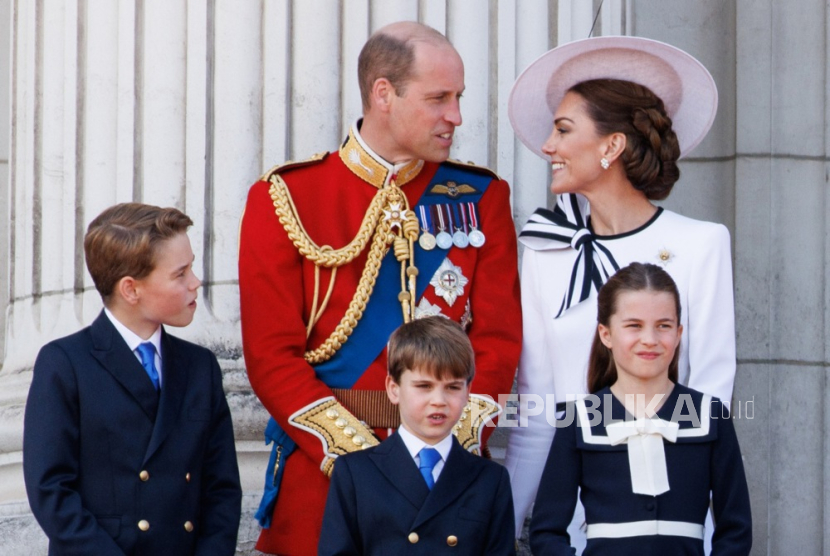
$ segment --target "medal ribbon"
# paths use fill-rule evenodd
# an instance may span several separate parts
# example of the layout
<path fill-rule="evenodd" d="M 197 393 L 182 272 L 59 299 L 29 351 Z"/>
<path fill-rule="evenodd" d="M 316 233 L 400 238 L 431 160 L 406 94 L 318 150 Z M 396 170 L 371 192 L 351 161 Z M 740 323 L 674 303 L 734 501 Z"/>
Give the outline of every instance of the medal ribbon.
<path fill-rule="evenodd" d="M 434 205 L 437 214 L 438 220 L 439 231 L 442 232 L 446 231 L 446 225 L 444 219 L 443 210 L 443 205 Z"/>
<path fill-rule="evenodd" d="M 478 217 L 476 213 L 477 208 L 475 203 L 470 202 L 466 204 L 468 208 L 467 208 L 469 215 L 470 226 L 473 230 L 478 228 Z"/>
<path fill-rule="evenodd" d="M 464 203 L 460 204 L 453 205 L 453 209 L 455 212 L 456 220 L 460 225 L 459 231 L 460 230 L 467 234 L 467 221 L 466 214 L 464 208 Z"/>
<path fill-rule="evenodd" d="M 421 220 L 422 228 L 425 233 L 431 233 L 431 225 L 428 213 L 425 206 L 422 205 L 418 207 L 420 215 Z"/>

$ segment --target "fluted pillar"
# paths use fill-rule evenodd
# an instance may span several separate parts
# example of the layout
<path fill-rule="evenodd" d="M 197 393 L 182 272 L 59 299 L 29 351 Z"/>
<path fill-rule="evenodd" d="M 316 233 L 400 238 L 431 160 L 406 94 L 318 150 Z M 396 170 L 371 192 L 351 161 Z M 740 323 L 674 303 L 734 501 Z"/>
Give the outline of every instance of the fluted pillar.
<path fill-rule="evenodd" d="M 10 170 L 3 174 L 8 244 L 8 280 L 4 280 L 5 340 L 0 385 L 0 528 L 5 533 L 0 545 L 16 554 L 33 554 L 46 543 L 29 515 L 22 478 L 22 416 L 35 355 L 43 343 L 89 324 L 103 307 L 84 265 L 82 242 L 87 223 L 106 207 L 119 202 L 136 201 L 179 207 L 196 222 L 189 233 L 196 256 L 196 271 L 205 280 L 200 308 L 192 325 L 172 333 L 211 347 L 219 358 L 234 419 L 237 448 L 245 491 L 246 516 L 240 541 L 251 541 L 256 535 L 250 515 L 258 497 L 266 453 L 261 434 L 266 415 L 250 390 L 241 357 L 236 275 L 237 229 L 247 187 L 261 173 L 262 57 L 258 40 L 263 12 L 262 2 L 159 0 L 5 0 L 10 14 L 0 24 L 11 27 L 10 84 L 11 123 L 1 126 L 4 137 L 11 127 L 10 147 L 0 152 L 0 165 L 9 152 Z M 290 26 L 283 20 L 277 26 L 283 31 Z"/>
<path fill-rule="evenodd" d="M 29 513 L 22 477 L 22 419 L 35 356 L 42 344 L 88 325 L 103 307 L 84 265 L 82 242 L 87 223 L 109 205 L 130 200 L 179 207 L 196 222 L 189 234 L 196 258 L 195 270 L 203 279 L 202 301 L 191 326 L 171 332 L 211 348 L 219 358 L 232 415 L 245 497 L 239 547 L 248 554 L 258 533 L 252 515 L 260 494 L 267 454 L 262 435 L 267 415 L 250 389 L 241 353 L 237 273 L 237 230 L 248 187 L 271 165 L 336 148 L 361 110 L 356 73 L 357 54 L 373 29 L 401 19 L 420 20 L 449 35 L 467 64 L 467 91 L 462 106 L 464 120 L 451 156 L 491 166 L 511 181 L 526 184 L 536 198 L 519 211 L 523 214 L 544 203 L 544 164 L 517 164 L 512 153 L 518 150 L 506 116 L 506 97 L 517 71 L 552 44 L 547 0 L 525 0 L 520 4 L 469 0 L 0 0 L 0 36 L 11 38 L 0 42 L 0 192 L 0 207 L 6 217 L 0 227 L 0 309 L 4 309 L 2 367 L 0 371 L 0 544 L 5 554 L 31 555 L 45 552 L 45 539 Z M 533 34 L 519 29 L 532 23 Z"/>
<path fill-rule="evenodd" d="M 0 370 L 0 547 L 6 555 L 44 554 L 45 540 L 28 511 L 21 471 L 22 416 L 35 356 L 41 344 L 90 324 L 102 307 L 83 262 L 82 241 L 87 223 L 109 204 L 133 200 L 180 207 L 196 221 L 190 236 L 205 289 L 193 325 L 172 332 L 210 347 L 221 360 L 246 496 L 239 546 L 247 554 L 258 532 L 251 516 L 260 491 L 266 456 L 261 434 L 267 416 L 250 389 L 241 355 L 236 264 L 238 223 L 249 185 L 272 165 L 335 148 L 361 111 L 356 75 L 357 53 L 371 32 L 386 23 L 407 18 L 425 22 L 450 36 L 466 63 L 466 92 L 452 157 L 488 165 L 512 183 L 514 219 L 520 226 L 536 207 L 548 204 L 549 168 L 515 139 L 507 119 L 507 97 L 517 73 L 553 45 L 593 35 L 630 34 L 666 41 L 693 53 L 711 70 L 721 94 L 718 115 L 710 135 L 681 167 L 683 176 L 666 205 L 689 216 L 725 223 L 733 233 L 739 368 L 733 405 L 743 411 L 736 421 L 750 484 L 756 534 L 754 554 L 828 552 L 830 465 L 825 457 L 830 419 L 827 385 L 828 304 L 828 113 L 827 78 L 828 11 L 826 2 L 782 3 L 769 0 L 606 0 L 595 24 L 595 3 L 576 0 L 475 1 L 471 0 L 0 0 L 0 39 L 0 76 L 0 290 L 2 366 Z"/>

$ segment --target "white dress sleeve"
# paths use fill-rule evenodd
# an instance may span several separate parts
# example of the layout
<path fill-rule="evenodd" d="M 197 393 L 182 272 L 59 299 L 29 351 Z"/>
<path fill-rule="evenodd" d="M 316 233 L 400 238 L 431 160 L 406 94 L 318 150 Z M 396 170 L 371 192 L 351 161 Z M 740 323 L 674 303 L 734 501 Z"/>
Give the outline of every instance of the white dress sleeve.
<path fill-rule="evenodd" d="M 692 269 L 688 297 L 688 330 L 683 331 L 689 337 L 689 387 L 719 398 L 729 407 L 731 401 L 736 368 L 735 322 L 730 235 L 724 225 L 706 225 L 707 236 L 698 238 L 703 254 L 699 264 Z"/>
<path fill-rule="evenodd" d="M 526 248 L 523 255 L 521 279 L 523 326 L 523 343 L 517 378 L 517 390 L 519 394 L 518 425 L 510 430 L 505 463 L 511 478 L 517 537 L 521 535 L 523 523 L 533 503 L 556 428 L 549 423 L 546 414 L 553 409 L 546 406 L 555 403 L 552 396 L 554 392 L 553 371 L 545 335 L 547 329 L 546 314 L 552 319 L 553 313 L 545 308 L 540 300 L 544 299 L 538 289 L 546 275 L 539 265 L 540 253 Z"/>

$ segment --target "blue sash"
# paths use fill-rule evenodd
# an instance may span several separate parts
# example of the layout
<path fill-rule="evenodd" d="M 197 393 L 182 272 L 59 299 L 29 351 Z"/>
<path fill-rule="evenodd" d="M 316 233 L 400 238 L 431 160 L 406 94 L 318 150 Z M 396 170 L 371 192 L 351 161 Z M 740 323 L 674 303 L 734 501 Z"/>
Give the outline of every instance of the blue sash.
<path fill-rule="evenodd" d="M 328 360 L 315 366 L 315 375 L 330 388 L 351 388 L 384 349 L 392 332 L 403 324 L 403 314 L 397 299 L 401 287 L 399 263 L 390 249 L 383 261 L 371 296 L 359 324 L 349 337 L 347 342 Z M 436 172 L 416 206 L 478 202 L 493 179 L 490 175 L 475 172 L 465 168 L 442 164 Z M 255 517 L 263 528 L 269 528 L 284 467 L 284 461 L 297 446 L 271 416 L 265 431 L 265 445 L 274 443 L 265 478 L 265 491 Z M 420 299 L 435 272 L 445 258 L 449 250 L 436 247 L 429 251 L 423 249 L 415 241 L 415 263 L 419 271 L 416 283 L 416 297 Z M 434 186 L 450 182 L 469 185 L 476 191 L 452 199 L 445 193 L 432 192 Z M 282 461 L 275 474 L 274 470 L 278 451 Z M 395 300 L 390 307 L 390 300 Z"/>
<path fill-rule="evenodd" d="M 374 360 L 378 357 L 385 347 L 392 332 L 403 323 L 403 316 L 398 304 L 390 311 L 390 300 L 396 300 L 401 288 L 400 267 L 391 248 L 381 266 L 372 295 L 367 305 L 360 323 L 343 346 L 331 359 L 316 366 L 316 376 L 332 388 L 351 388 Z M 463 202 L 478 202 L 491 181 L 492 177 L 445 165 L 440 165 L 417 205 L 453 204 Z M 446 257 L 449 250 L 436 247 L 429 251 L 423 249 L 415 241 L 415 263 L 419 271 L 416 283 L 416 298 L 420 299 L 435 272 Z M 465 195 L 453 200 L 444 194 L 430 193 L 434 185 L 450 182 L 470 184 L 478 193 Z"/>

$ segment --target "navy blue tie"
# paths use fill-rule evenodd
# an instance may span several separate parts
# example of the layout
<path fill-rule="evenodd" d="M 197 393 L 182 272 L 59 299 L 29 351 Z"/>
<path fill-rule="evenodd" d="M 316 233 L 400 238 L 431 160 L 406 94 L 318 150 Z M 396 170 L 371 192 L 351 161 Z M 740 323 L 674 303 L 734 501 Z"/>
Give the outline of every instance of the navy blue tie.
<path fill-rule="evenodd" d="M 153 384 L 156 391 L 159 391 L 159 375 L 154 363 L 155 355 L 155 347 L 150 341 L 142 343 L 136 348 L 139 354 L 143 366 Z"/>
<path fill-rule="evenodd" d="M 419 453 L 420 459 L 419 469 L 421 474 L 426 482 L 427 486 L 431 490 L 434 485 L 434 479 L 432 473 L 435 466 L 441 459 L 440 453 L 436 449 L 424 447 Z"/>

